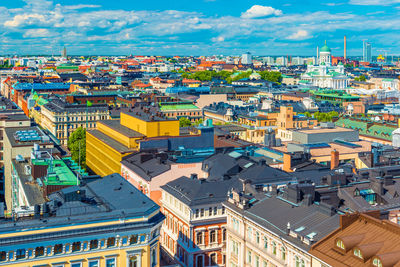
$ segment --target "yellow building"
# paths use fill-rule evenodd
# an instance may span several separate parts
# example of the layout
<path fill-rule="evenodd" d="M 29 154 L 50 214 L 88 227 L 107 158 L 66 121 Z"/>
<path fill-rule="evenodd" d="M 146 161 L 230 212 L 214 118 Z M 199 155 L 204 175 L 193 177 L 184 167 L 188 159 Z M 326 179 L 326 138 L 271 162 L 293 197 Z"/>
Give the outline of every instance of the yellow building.
<path fill-rule="evenodd" d="M 161 208 L 118 174 L 114 174 L 84 185 L 71 187 L 49 196 L 50 201 L 43 205 L 43 212 L 39 208 L 29 217 L 17 220 L 7 219 L 0 219 L 0 266 L 27 267 L 39 266 L 58 267 L 122 267 L 159 266 L 159 233 L 164 217 L 160 212 Z"/>
<path fill-rule="evenodd" d="M 131 112 L 121 112 L 120 120 L 104 121 L 98 122 L 96 130 L 87 131 L 86 138 L 86 161 L 87 167 L 97 174 L 103 176 L 113 173 L 119 173 L 121 169 L 121 163 L 122 157 L 126 156 L 138 150 L 139 142 L 140 139 L 167 136 L 179 136 L 179 121 L 174 119 L 167 119 L 159 113 L 151 113 L 149 109 L 145 108 L 143 109 L 136 109 Z"/>

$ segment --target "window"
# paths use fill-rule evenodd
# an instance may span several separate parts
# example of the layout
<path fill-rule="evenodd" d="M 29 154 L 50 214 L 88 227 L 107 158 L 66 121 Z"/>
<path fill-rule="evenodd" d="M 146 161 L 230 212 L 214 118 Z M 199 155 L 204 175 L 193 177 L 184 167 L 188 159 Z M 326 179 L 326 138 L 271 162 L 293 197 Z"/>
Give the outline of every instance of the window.
<path fill-rule="evenodd" d="M 225 214 L 225 207 L 223 205 L 222 210 L 222 214 Z"/>
<path fill-rule="evenodd" d="M 211 230 L 210 233 L 210 243 L 214 243 L 217 242 L 216 237 L 216 230 Z"/>
<path fill-rule="evenodd" d="M 89 267 L 99 267 L 99 260 L 92 260 L 94 261 L 89 261 L 88 266 Z"/>
<path fill-rule="evenodd" d="M 346 249 L 345 248 L 343 241 L 339 239 L 337 239 L 336 244 L 337 247 L 342 249 Z"/>
<path fill-rule="evenodd" d="M 226 241 L 226 229 L 222 229 L 222 241 Z"/>
<path fill-rule="evenodd" d="M 295 267 L 300 267 L 300 260 L 298 256 L 295 256 Z"/>
<path fill-rule="evenodd" d="M 380 267 L 382 267 L 383 266 L 381 260 L 377 258 L 374 258 L 373 261 L 373 266 Z"/>
<path fill-rule="evenodd" d="M 11 251 L 9 253 L 9 260 L 13 260 L 14 258 L 14 253 L 15 252 Z"/>
<path fill-rule="evenodd" d="M 247 229 L 247 237 L 249 240 L 250 242 L 252 239 L 252 229 L 253 228 L 249 227 Z"/>
<path fill-rule="evenodd" d="M 106 260 L 106 267 L 113 267 L 117 266 L 115 264 L 115 258 L 109 258 L 107 259 Z"/>
<path fill-rule="evenodd" d="M 212 266 L 217 265 L 217 255 L 218 254 L 214 253 L 210 255 L 210 265 Z"/>
<path fill-rule="evenodd" d="M 277 254 L 277 250 L 275 249 L 277 249 L 276 245 L 277 246 L 275 242 L 272 242 L 272 252 L 275 256 Z"/>
<path fill-rule="evenodd" d="M 248 263 L 251 264 L 252 256 L 252 252 L 250 251 L 248 251 L 247 260 Z"/>
<path fill-rule="evenodd" d="M 239 250 L 238 243 L 236 241 L 232 241 L 231 246 L 231 250 L 233 255 L 238 256 L 239 252 Z"/>
<path fill-rule="evenodd" d="M 260 257 L 257 255 L 255 255 L 255 267 L 260 267 Z"/>
<path fill-rule="evenodd" d="M 214 207 L 214 213 L 212 214 L 217 215 L 218 212 L 218 208 L 216 207 Z"/>
<path fill-rule="evenodd" d="M 363 259 L 360 249 L 355 248 L 353 251 L 354 256 L 358 257 L 359 258 Z"/>
<path fill-rule="evenodd" d="M 198 218 L 199 216 L 199 209 L 196 209 L 195 213 L 195 217 Z"/>
<path fill-rule="evenodd" d="M 157 265 L 158 262 L 157 257 L 157 252 L 156 247 L 154 247 L 151 252 L 151 263 L 153 267 Z"/>
<path fill-rule="evenodd" d="M 138 242 L 138 235 L 133 235 L 131 236 L 129 241 L 130 245 L 135 244 Z"/>
<path fill-rule="evenodd" d="M 35 250 L 35 257 L 39 257 L 44 255 L 44 248 L 42 245 L 41 247 L 37 247 Z"/>
<path fill-rule="evenodd" d="M 74 242 L 72 245 L 72 252 L 79 251 L 81 250 L 81 242 Z"/>
<path fill-rule="evenodd" d="M 115 237 L 111 237 L 107 239 L 107 247 L 111 247 L 115 246 Z"/>
<path fill-rule="evenodd" d="M 78 263 L 71 263 L 71 267 L 82 267 L 82 263 L 80 262 Z"/>
<path fill-rule="evenodd" d="M 203 234 L 202 232 L 198 232 L 196 235 L 196 244 L 200 245 L 203 244 Z"/>
<path fill-rule="evenodd" d="M 46 250 L 46 254 L 49 255 L 50 255 L 52 251 L 52 247 L 47 247 Z"/>
<path fill-rule="evenodd" d="M 5 261 L 6 259 L 6 252 L 5 251 L 1 251 L 0 254 L 0 261 Z"/>
<path fill-rule="evenodd" d="M 103 238 L 100 242 L 100 246 L 102 249 L 105 245 L 105 241 Z"/>
<path fill-rule="evenodd" d="M 211 208 L 213 207 L 209 207 L 209 216 L 212 216 L 213 209 Z"/>
<path fill-rule="evenodd" d="M 83 244 L 83 250 L 87 250 L 88 246 L 88 244 L 89 243 L 85 242 Z"/>
<path fill-rule="evenodd" d="M 265 236 L 264 238 L 264 249 L 267 250 L 268 248 L 268 240 Z"/>
<path fill-rule="evenodd" d="M 201 209 L 200 212 L 200 217 L 203 217 L 204 215 L 204 209 Z"/>
<path fill-rule="evenodd" d="M 281 258 L 284 262 L 286 259 L 286 249 L 283 247 L 281 247 Z"/>
<path fill-rule="evenodd" d="M 259 232 L 256 232 L 256 243 L 259 244 L 260 244 L 260 236 Z"/>
<path fill-rule="evenodd" d="M 97 249 L 98 247 L 98 240 L 91 240 L 90 243 L 90 249 L 92 250 L 93 249 Z"/>
<path fill-rule="evenodd" d="M 21 259 L 25 258 L 26 254 L 26 250 L 24 249 L 18 249 L 16 252 L 16 259 L 19 260 L 17 259 Z"/>

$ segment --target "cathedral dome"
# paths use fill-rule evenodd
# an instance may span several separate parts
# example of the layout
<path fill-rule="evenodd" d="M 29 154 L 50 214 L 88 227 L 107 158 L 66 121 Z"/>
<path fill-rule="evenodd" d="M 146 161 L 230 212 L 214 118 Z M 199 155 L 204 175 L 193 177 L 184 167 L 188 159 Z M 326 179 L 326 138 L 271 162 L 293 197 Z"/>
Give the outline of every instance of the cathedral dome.
<path fill-rule="evenodd" d="M 320 52 L 329 52 L 330 54 L 331 50 L 326 44 L 321 48 Z"/>

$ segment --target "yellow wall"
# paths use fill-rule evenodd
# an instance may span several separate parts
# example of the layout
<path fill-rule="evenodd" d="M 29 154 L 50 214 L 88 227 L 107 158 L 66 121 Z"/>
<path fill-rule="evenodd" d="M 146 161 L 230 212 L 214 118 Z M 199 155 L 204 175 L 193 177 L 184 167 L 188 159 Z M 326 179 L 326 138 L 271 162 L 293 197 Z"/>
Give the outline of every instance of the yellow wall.
<path fill-rule="evenodd" d="M 118 142 L 130 148 L 137 148 L 138 146 L 139 145 L 135 142 L 141 138 L 131 138 L 127 136 L 124 135 L 100 122 L 99 122 L 97 126 L 97 130 L 98 130 L 110 137 L 114 139 Z"/>
<path fill-rule="evenodd" d="M 86 163 L 89 168 L 98 175 L 105 176 L 115 173 L 120 173 L 121 167 L 121 163 L 122 157 L 131 154 L 127 153 L 123 154 L 115 150 L 92 135 L 88 132 L 86 132 Z"/>
<path fill-rule="evenodd" d="M 123 248 L 125 247 L 116 248 L 112 250 L 100 251 L 96 252 L 88 251 L 89 252 L 77 255 L 72 255 L 68 253 L 61 255 L 56 255 L 59 257 L 44 257 L 36 258 L 31 261 L 24 260 L 23 262 L 18 263 L 18 261 L 12 261 L 4 263 L 2 262 L 2 266 L 24 267 L 43 266 L 55 266 L 54 263 L 62 264 L 66 267 L 71 266 L 71 262 L 78 260 L 83 260 L 82 267 L 88 267 L 88 259 L 99 258 L 99 266 L 105 266 L 106 256 L 113 256 L 109 258 L 116 258 L 116 266 L 127 266 L 127 251 L 142 249 L 141 260 L 141 266 L 150 266 L 150 246 L 145 246 L 141 247 L 136 246 L 132 247 Z M 159 259 L 157 265 L 155 266 L 159 266 Z M 159 247 L 158 252 L 159 254 Z"/>
<path fill-rule="evenodd" d="M 148 122 L 134 117 L 122 112 L 120 120 L 122 125 L 138 132 L 148 137 L 169 136 L 179 136 L 179 120 L 174 120 L 158 121 Z"/>

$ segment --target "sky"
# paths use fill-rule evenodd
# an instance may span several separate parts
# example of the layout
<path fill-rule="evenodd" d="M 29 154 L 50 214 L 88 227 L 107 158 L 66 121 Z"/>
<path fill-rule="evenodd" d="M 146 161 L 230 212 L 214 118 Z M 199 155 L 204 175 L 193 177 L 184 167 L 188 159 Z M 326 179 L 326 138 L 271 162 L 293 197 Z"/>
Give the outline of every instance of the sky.
<path fill-rule="evenodd" d="M 68 54 L 75 55 L 186 55 L 239 55 L 248 51 L 255 55 L 263 56 L 272 55 L 311 56 L 316 54 L 316 47 L 324 44 L 325 40 L 335 56 L 343 56 L 343 36 L 347 35 L 347 55 L 352 56 L 362 55 L 362 43 L 364 39 L 372 43 L 373 55 L 383 54 L 400 55 L 400 0 L 165 0 L 64 0 L 60 1 L 44 0 L 2 0 L 0 4 L 0 54 L 59 54 L 63 46 L 67 47 Z"/>

